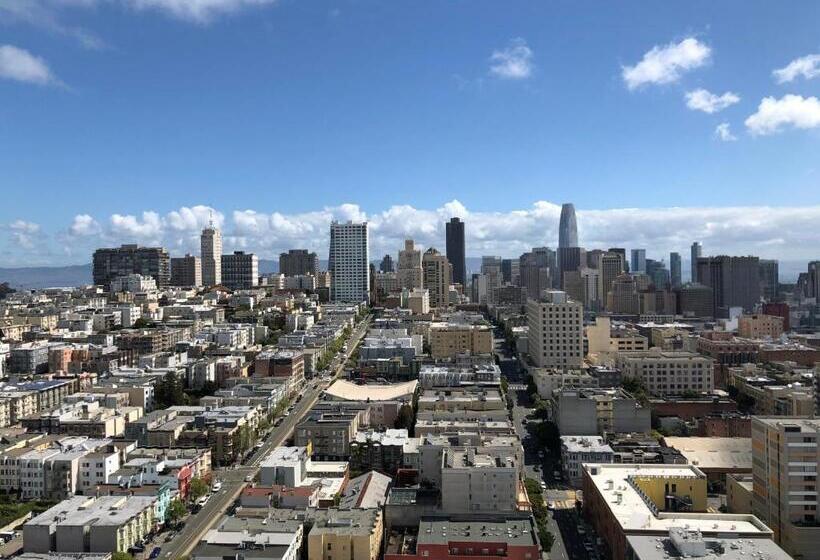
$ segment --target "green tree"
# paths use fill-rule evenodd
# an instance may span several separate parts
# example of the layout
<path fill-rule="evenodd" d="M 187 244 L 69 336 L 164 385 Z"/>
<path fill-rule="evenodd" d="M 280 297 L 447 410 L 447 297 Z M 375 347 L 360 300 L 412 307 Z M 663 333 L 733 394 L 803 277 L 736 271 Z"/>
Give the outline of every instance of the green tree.
<path fill-rule="evenodd" d="M 191 480 L 189 486 L 189 492 L 188 492 L 190 500 L 195 501 L 208 494 L 210 489 L 207 483 L 200 478 L 196 477 Z"/>
<path fill-rule="evenodd" d="M 169 523 L 175 523 L 182 519 L 187 512 L 185 506 L 180 499 L 176 498 L 171 501 L 168 507 L 167 515 L 167 519 Z"/>
<path fill-rule="evenodd" d="M 152 320 L 145 318 L 141 317 L 136 319 L 133 324 L 133 328 L 137 329 L 156 328 L 156 323 Z"/>
<path fill-rule="evenodd" d="M 407 429 L 409 434 L 413 434 L 415 422 L 415 415 L 412 406 L 408 404 L 403 404 L 399 410 L 394 425 L 395 428 L 400 429 Z"/>
<path fill-rule="evenodd" d="M 501 377 L 500 385 L 501 389 L 504 394 L 508 394 L 509 384 L 507 378 L 504 376 Z"/>
<path fill-rule="evenodd" d="M 130 554 L 126 552 L 118 551 L 112 553 L 112 560 L 134 560 L 134 557 Z"/>
<path fill-rule="evenodd" d="M 155 386 L 154 396 L 158 408 L 166 408 L 170 406 L 184 405 L 189 403 L 189 398 L 185 391 L 182 381 L 174 372 L 168 372 Z"/>

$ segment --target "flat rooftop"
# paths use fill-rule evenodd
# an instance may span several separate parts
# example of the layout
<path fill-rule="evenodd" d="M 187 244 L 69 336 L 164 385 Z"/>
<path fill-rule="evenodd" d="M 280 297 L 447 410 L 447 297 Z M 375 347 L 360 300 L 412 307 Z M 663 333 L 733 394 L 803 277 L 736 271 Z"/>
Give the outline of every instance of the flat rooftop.
<path fill-rule="evenodd" d="M 656 514 L 632 483 L 632 479 L 641 477 L 705 479 L 705 474 L 693 465 L 639 464 L 584 464 L 584 469 L 595 488 L 607 504 L 616 521 L 626 534 L 659 531 L 667 532 L 670 528 L 687 526 L 693 530 L 699 530 L 705 534 L 714 534 L 721 533 L 759 537 L 771 536 L 772 531 L 753 515 L 739 514 L 660 512 Z"/>
<path fill-rule="evenodd" d="M 325 394 L 338 399 L 356 401 L 388 401 L 399 400 L 405 398 L 410 398 L 415 392 L 418 385 L 418 381 L 414 380 L 402 383 L 381 385 L 373 384 L 360 385 L 344 380 L 337 380 L 325 390 Z"/>
<path fill-rule="evenodd" d="M 792 557 L 771 540 L 766 538 L 754 539 L 742 539 L 711 537 L 700 537 L 706 553 L 703 557 L 712 560 L 747 560 L 751 558 L 757 558 L 769 560 L 791 560 Z M 635 560 L 666 560 L 682 558 L 693 558 L 693 555 L 682 553 L 669 536 L 629 535 L 627 539 L 628 544 L 634 553 Z M 696 541 L 693 548 L 698 547 Z M 698 541 L 697 536 L 692 539 Z"/>
<path fill-rule="evenodd" d="M 675 447 L 691 464 L 703 469 L 744 470 L 752 471 L 752 438 L 705 437 L 665 437 L 664 441 L 668 447 Z"/>
<path fill-rule="evenodd" d="M 484 521 L 480 520 L 456 521 L 433 519 L 422 519 L 419 524 L 418 537 L 418 544 L 436 544 L 445 545 L 451 542 L 477 542 L 496 543 L 501 542 L 517 546 L 537 546 L 536 531 L 530 518 L 525 519 L 510 519 L 502 521 Z"/>

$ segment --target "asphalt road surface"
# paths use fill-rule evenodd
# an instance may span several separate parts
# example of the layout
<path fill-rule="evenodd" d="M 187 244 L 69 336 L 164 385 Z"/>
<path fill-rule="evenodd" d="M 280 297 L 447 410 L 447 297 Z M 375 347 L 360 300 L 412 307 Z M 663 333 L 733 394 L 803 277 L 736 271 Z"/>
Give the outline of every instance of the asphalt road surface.
<path fill-rule="evenodd" d="M 289 438 L 297 424 L 313 406 L 329 383 L 341 374 L 346 360 L 357 346 L 366 332 L 370 322 L 368 318 L 357 326 L 348 343 L 348 351 L 342 360 L 333 360 L 334 375 L 330 381 L 321 382 L 316 386 L 309 383 L 301 394 L 302 398 L 279 426 L 272 429 L 264 440 L 263 446 L 254 452 L 246 465 L 215 469 L 212 476 L 222 482 L 222 487 L 219 492 L 213 493 L 206 504 L 196 513 L 189 516 L 182 530 L 174 536 L 170 542 L 162 544 L 162 534 L 157 542 L 145 547 L 148 555 L 153 546 L 161 546 L 160 558 L 164 560 L 172 560 L 186 556 L 193 550 L 208 530 L 212 528 L 223 516 L 249 483 L 247 478 L 254 479 L 259 471 L 258 466 L 266 455 Z"/>

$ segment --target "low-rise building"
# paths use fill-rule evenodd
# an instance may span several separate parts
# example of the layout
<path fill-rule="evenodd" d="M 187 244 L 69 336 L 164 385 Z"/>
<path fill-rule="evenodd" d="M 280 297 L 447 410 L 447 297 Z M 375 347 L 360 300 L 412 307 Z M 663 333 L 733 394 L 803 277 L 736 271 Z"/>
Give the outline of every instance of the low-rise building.
<path fill-rule="evenodd" d="M 651 428 L 650 410 L 642 405 L 628 393 L 621 389 L 602 389 L 583 389 L 577 390 L 567 389 L 556 392 L 553 396 L 554 419 L 561 434 L 568 435 L 600 435 L 606 432 L 625 433 L 636 432 L 641 433 L 648 432 Z"/>
<path fill-rule="evenodd" d="M 714 367 L 713 360 L 692 352 L 665 352 L 656 347 L 644 352 L 629 352 L 617 353 L 616 364 L 625 379 L 633 378 L 640 380 L 649 392 L 654 395 L 677 395 L 693 393 L 711 393 L 714 389 Z"/>
<path fill-rule="evenodd" d="M 601 436 L 561 436 L 561 461 L 567 481 L 573 486 L 578 487 L 582 479 L 582 467 L 584 463 L 612 463 L 614 459 L 614 453 L 611 447 L 607 445 Z"/>

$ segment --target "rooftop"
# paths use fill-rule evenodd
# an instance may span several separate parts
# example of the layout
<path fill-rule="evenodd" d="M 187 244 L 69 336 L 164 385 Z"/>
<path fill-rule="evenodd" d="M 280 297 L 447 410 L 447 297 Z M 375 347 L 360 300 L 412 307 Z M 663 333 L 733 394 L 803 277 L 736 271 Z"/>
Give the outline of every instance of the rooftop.
<path fill-rule="evenodd" d="M 675 447 L 691 464 L 703 469 L 717 469 L 752 470 L 752 447 L 751 438 L 709 437 L 665 437 L 664 441 L 668 447 Z"/>
<path fill-rule="evenodd" d="M 336 381 L 325 390 L 326 394 L 337 399 L 359 401 L 390 401 L 410 398 L 415 392 L 418 385 L 418 381 L 414 380 L 402 383 L 378 385 L 374 384 L 361 385 L 340 379 Z"/>
<path fill-rule="evenodd" d="M 447 544 L 451 542 L 477 542 L 496 543 L 501 542 L 517 546 L 537 546 L 536 531 L 530 518 L 524 519 L 510 519 L 503 521 L 487 521 L 481 520 L 457 521 L 434 519 L 422 519 L 419 524 L 418 539 L 418 544 Z"/>

